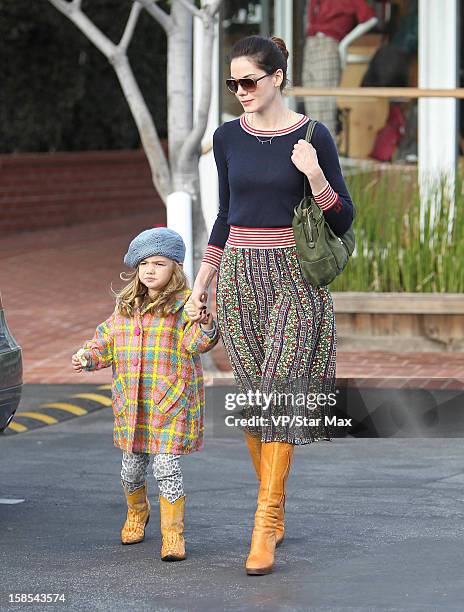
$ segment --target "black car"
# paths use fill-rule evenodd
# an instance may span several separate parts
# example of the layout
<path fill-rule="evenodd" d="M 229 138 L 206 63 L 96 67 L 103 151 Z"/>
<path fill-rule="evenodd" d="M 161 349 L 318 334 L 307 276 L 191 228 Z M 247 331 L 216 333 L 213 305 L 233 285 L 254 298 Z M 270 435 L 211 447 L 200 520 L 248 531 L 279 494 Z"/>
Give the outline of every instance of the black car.
<path fill-rule="evenodd" d="M 7 325 L 0 294 L 0 433 L 4 431 L 10 422 L 20 402 L 22 387 L 22 353 L 21 348 L 16 342 L 11 334 Z"/>

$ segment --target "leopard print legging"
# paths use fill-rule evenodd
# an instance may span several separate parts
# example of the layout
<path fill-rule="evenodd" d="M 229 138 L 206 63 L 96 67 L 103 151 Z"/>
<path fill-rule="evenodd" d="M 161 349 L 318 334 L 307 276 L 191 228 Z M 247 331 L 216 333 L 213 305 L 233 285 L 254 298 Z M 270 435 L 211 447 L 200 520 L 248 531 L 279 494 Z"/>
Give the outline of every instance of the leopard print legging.
<path fill-rule="evenodd" d="M 172 503 L 184 495 L 183 480 L 179 459 L 179 455 L 165 453 L 153 454 L 153 473 L 158 485 L 160 494 Z M 121 484 L 131 493 L 143 486 L 146 479 L 147 470 L 150 460 L 150 454 L 141 452 L 129 452 L 123 451 L 121 474 Z"/>

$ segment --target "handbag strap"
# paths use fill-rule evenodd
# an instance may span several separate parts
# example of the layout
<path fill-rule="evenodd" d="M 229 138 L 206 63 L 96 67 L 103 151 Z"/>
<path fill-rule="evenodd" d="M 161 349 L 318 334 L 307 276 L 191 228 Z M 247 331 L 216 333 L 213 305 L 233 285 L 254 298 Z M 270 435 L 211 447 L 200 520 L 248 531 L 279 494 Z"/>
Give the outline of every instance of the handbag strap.
<path fill-rule="evenodd" d="M 317 120 L 311 119 L 308 125 L 307 131 L 306 133 L 305 140 L 310 143 L 312 138 L 315 127 L 318 122 L 316 121 Z M 306 184 L 308 184 L 309 193 L 311 197 L 313 197 L 311 187 L 306 175 L 304 174 L 303 173 L 304 179 L 304 198 L 306 198 Z"/>

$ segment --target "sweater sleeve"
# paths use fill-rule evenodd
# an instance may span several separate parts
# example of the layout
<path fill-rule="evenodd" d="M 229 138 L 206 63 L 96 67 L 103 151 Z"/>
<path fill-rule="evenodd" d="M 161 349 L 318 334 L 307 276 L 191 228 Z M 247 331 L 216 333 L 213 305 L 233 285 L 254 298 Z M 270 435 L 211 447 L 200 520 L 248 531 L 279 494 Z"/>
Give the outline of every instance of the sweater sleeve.
<path fill-rule="evenodd" d="M 327 222 L 336 235 L 341 236 L 350 228 L 353 220 L 353 204 L 342 174 L 336 146 L 328 129 L 324 124 L 318 123 L 315 128 L 312 140 L 312 144 L 316 150 L 319 164 L 327 180 L 327 185 L 320 193 L 313 194 L 316 202 L 322 210 Z"/>
<path fill-rule="evenodd" d="M 229 209 L 229 200 L 230 196 L 227 161 L 225 156 L 223 142 L 223 136 L 220 125 L 213 134 L 213 150 L 218 174 L 219 192 L 219 211 L 211 232 L 207 247 L 201 263 L 206 263 L 218 269 L 224 247 L 229 234 L 230 227 L 227 221 Z"/>

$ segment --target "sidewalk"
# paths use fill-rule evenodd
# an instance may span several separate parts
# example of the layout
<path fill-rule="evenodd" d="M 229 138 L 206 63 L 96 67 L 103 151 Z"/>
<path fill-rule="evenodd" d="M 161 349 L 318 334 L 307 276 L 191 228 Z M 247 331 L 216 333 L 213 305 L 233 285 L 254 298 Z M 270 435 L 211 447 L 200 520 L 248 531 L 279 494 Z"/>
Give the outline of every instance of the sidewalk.
<path fill-rule="evenodd" d="M 0 288 L 9 328 L 23 349 L 24 383 L 108 383 L 111 379 L 111 368 L 91 373 L 77 374 L 70 368 L 71 354 L 93 335 L 96 325 L 108 317 L 112 311 L 114 300 L 110 291 L 110 283 L 115 289 L 123 286 L 118 274 L 127 269 L 122 260 L 131 239 L 142 230 L 165 222 L 165 211 L 155 208 L 153 213 L 50 230 L 24 233 L 3 238 L 0 243 Z M 411 379 L 423 379 L 419 386 L 439 388 L 449 388 L 464 381 L 464 354 L 441 352 L 428 353 L 346 352 L 337 350 L 337 381 L 356 379 L 356 386 L 388 385 L 392 378 Z M 221 341 L 211 352 L 215 363 L 225 376 L 230 376 L 230 366 Z M 215 313 L 214 280 L 212 286 L 212 308 Z"/>

